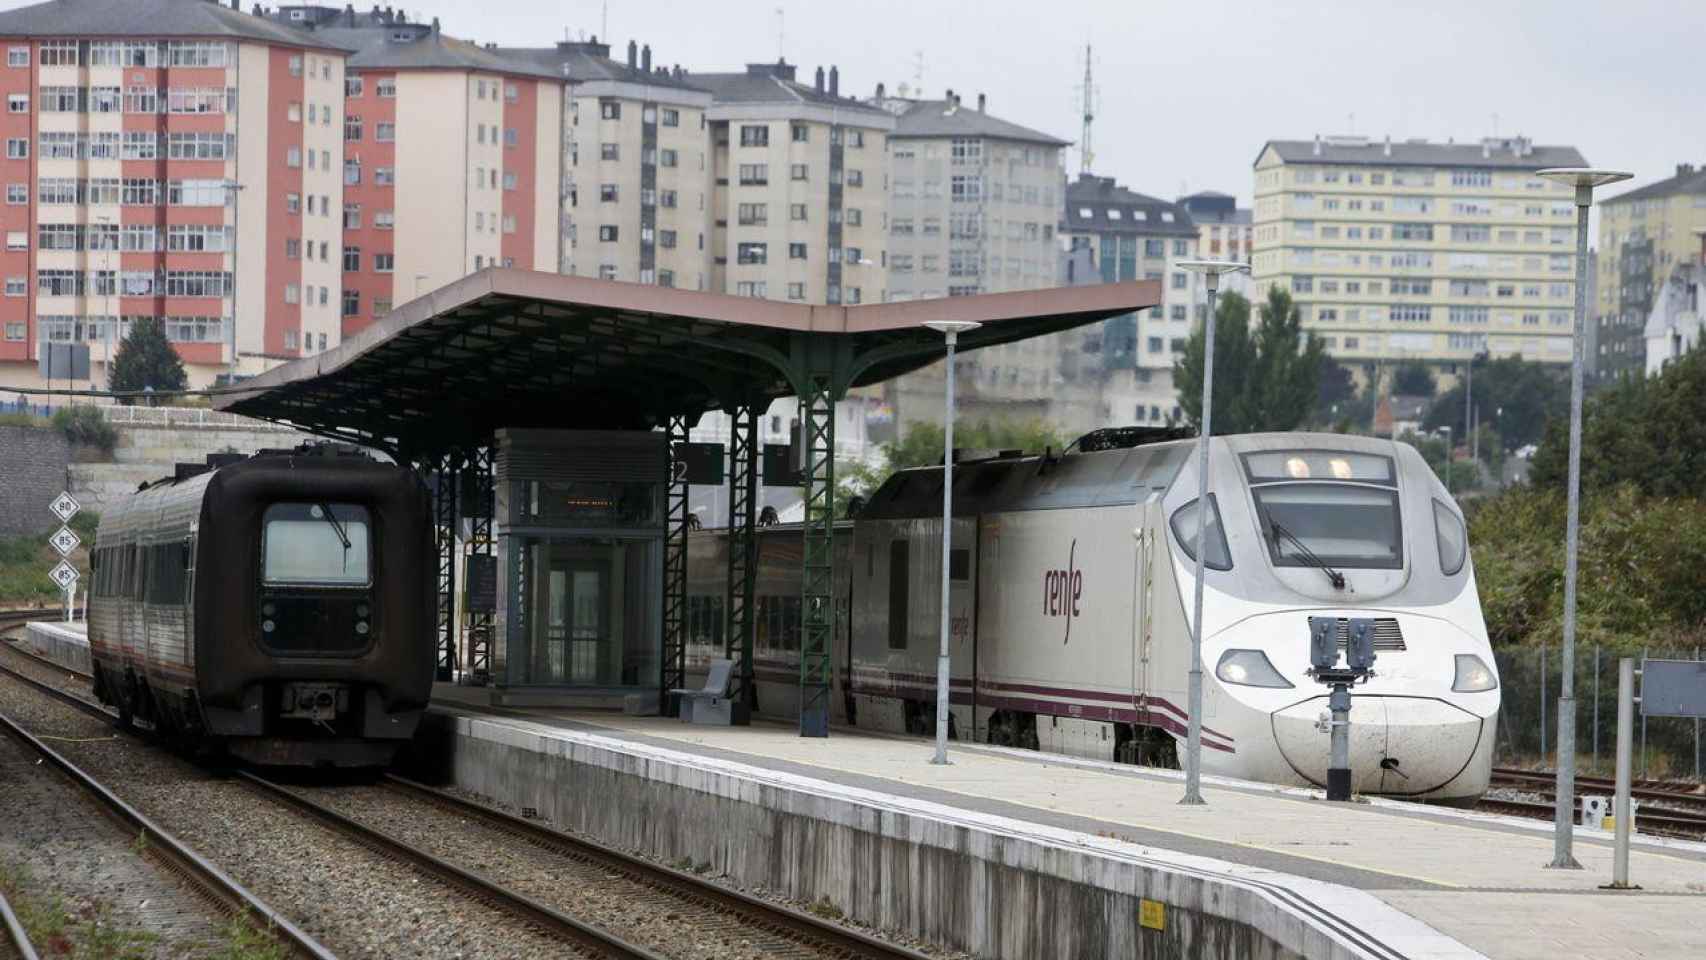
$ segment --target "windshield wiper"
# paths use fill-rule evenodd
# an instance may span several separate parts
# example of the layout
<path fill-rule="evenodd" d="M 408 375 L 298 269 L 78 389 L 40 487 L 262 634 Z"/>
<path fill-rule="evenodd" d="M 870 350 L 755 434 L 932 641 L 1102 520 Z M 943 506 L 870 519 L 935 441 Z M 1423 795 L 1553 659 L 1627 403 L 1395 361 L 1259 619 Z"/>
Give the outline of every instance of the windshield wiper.
<path fill-rule="evenodd" d="M 1283 557 L 1284 552 L 1279 543 L 1282 537 L 1294 545 L 1294 555 L 1324 572 L 1335 589 L 1344 589 L 1346 584 L 1344 575 L 1329 565 L 1317 555 L 1299 538 L 1283 527 L 1276 521 L 1271 521 L 1272 537 L 1276 551 Z"/>
<path fill-rule="evenodd" d="M 343 558 L 343 566 L 347 572 L 348 553 L 352 546 L 351 542 L 343 526 L 335 517 L 329 503 L 321 502 L 320 507 L 327 522 L 332 526 L 342 545 L 344 553 Z"/>

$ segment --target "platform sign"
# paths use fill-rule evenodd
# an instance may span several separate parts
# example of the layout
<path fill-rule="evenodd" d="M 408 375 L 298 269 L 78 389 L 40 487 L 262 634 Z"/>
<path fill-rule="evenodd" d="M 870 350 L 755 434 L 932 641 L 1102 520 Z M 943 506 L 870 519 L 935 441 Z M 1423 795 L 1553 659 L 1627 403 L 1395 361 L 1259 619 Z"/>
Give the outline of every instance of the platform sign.
<path fill-rule="evenodd" d="M 1643 716 L 1706 717 L 1706 661 L 1646 659 L 1641 664 L 1641 689 L 1639 701 Z"/>
<path fill-rule="evenodd" d="M 1139 921 L 1141 927 L 1160 931 L 1165 930 L 1165 905 L 1161 902 L 1140 897 L 1139 910 Z"/>
<path fill-rule="evenodd" d="M 49 576 L 62 591 L 69 593 L 78 581 L 79 577 L 78 571 L 68 562 L 62 560 L 50 570 Z"/>
<path fill-rule="evenodd" d="M 61 526 L 56 532 L 49 537 L 50 544 L 62 558 L 68 558 L 71 554 L 81 543 L 80 537 L 67 526 Z"/>
<path fill-rule="evenodd" d="M 67 491 L 63 491 L 49 506 L 50 511 L 63 523 L 68 523 L 80 510 L 80 504 Z"/>
<path fill-rule="evenodd" d="M 467 611 L 473 613 L 495 613 L 497 605 L 497 557 L 485 554 L 473 554 L 466 557 L 464 568 L 466 597 L 465 606 Z"/>

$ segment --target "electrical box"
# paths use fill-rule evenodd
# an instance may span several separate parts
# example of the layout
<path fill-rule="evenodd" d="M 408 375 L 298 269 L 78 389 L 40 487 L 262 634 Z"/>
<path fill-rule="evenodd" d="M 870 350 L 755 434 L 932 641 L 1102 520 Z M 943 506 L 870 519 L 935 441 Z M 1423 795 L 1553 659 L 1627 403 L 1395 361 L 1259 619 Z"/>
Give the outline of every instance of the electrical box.
<path fill-rule="evenodd" d="M 1308 621 L 1310 633 L 1311 663 L 1316 670 L 1332 670 L 1339 659 L 1337 641 L 1337 619 L 1329 617 L 1310 617 Z"/>
<path fill-rule="evenodd" d="M 1348 637 L 1346 653 L 1347 663 L 1351 670 L 1360 674 L 1371 671 L 1376 659 L 1374 644 L 1375 632 L 1373 619 L 1350 619 L 1348 626 Z"/>

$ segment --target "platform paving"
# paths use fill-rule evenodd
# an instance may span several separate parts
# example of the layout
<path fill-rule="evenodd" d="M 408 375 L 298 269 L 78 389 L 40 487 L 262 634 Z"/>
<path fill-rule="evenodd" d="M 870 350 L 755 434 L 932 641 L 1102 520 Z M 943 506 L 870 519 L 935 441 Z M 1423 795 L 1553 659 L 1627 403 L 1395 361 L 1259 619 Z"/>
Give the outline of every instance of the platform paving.
<path fill-rule="evenodd" d="M 1179 806 L 1182 783 L 1179 774 L 983 745 L 953 744 L 949 767 L 931 765 L 929 741 L 838 729 L 827 739 L 799 738 L 789 725 L 761 723 L 739 729 L 690 726 L 669 719 L 575 710 L 491 708 L 488 692 L 440 685 L 434 696 L 440 705 L 522 722 L 598 734 L 601 738 L 696 755 L 1085 834 L 1185 856 L 1210 858 L 1364 891 L 1446 936 L 1420 955 L 1440 957 L 1477 953 L 1503 960 L 1706 956 L 1706 844 L 1654 839 L 1635 844 L 1630 872 L 1641 891 L 1615 892 L 1599 889 L 1611 876 L 1612 844 L 1603 831 L 1580 829 L 1575 844 L 1581 871 L 1546 870 L 1553 849 L 1549 824 L 1386 800 L 1331 805 L 1311 791 L 1205 777 L 1203 807 Z"/>

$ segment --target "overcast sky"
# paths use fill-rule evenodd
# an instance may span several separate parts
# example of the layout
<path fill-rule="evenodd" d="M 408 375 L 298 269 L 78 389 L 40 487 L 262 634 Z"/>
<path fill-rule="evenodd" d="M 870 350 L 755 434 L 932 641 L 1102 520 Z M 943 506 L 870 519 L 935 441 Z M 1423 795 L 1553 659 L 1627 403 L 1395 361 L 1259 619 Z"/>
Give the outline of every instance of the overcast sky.
<path fill-rule="evenodd" d="M 1706 70 L 1706 6 L 1691 0 L 1622 0 L 1613 4 L 1558 0 L 1433 0 L 1427 3 L 1333 0 L 1280 3 L 1132 0 L 936 2 L 932 0 L 581 0 L 409 0 L 410 14 L 441 17 L 445 31 L 470 39 L 518 45 L 600 32 L 605 6 L 614 55 L 621 57 L 629 37 L 652 45 L 654 61 L 710 71 L 777 57 L 779 8 L 784 11 L 782 50 L 806 80 L 817 65 L 839 64 L 842 92 L 869 96 L 877 82 L 916 85 L 921 51 L 923 89 L 933 97 L 951 87 L 969 101 L 984 91 L 995 115 L 1078 142 L 1084 45 L 1092 43 L 1098 99 L 1093 170 L 1140 191 L 1170 198 L 1185 190 L 1215 189 L 1235 194 L 1247 205 L 1252 191 L 1251 164 L 1263 141 L 1348 132 L 1378 137 L 1478 140 L 1496 132 L 1578 147 L 1592 164 L 1631 170 L 1639 183 L 1671 175 L 1677 162 L 1706 163 Z M 1067 173 L 1076 175 L 1081 158 L 1073 148 Z"/>

